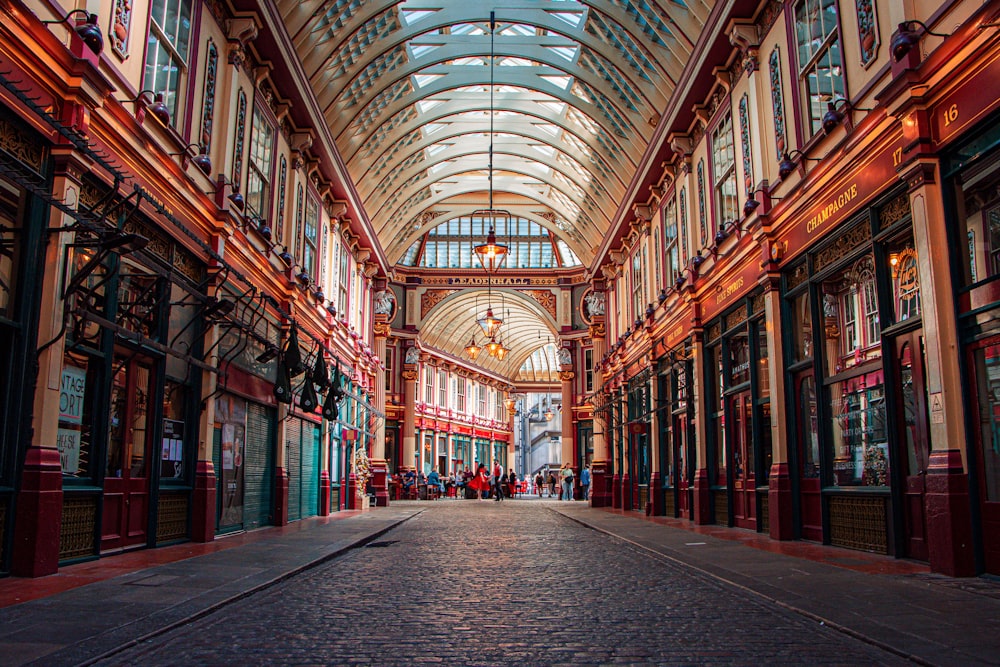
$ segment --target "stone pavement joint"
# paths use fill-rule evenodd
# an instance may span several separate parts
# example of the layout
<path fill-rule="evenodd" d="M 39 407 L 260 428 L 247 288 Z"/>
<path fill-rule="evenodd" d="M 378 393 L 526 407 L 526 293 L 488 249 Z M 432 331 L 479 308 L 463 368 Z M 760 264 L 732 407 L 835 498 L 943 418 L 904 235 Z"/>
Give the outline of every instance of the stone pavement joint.
<path fill-rule="evenodd" d="M 934 663 L 924 660 L 918 656 L 843 625 L 802 608 L 785 602 L 752 587 L 744 585 L 724 576 L 712 572 L 692 563 L 669 555 L 617 533 L 597 526 L 580 517 L 561 512 L 558 508 L 549 508 L 554 512 L 599 533 L 618 539 L 656 559 L 660 559 L 685 568 L 694 574 L 713 580 L 718 580 L 747 594 L 758 597 L 769 603 L 778 606 L 842 633 L 913 662 L 928 667 L 933 667 Z"/>

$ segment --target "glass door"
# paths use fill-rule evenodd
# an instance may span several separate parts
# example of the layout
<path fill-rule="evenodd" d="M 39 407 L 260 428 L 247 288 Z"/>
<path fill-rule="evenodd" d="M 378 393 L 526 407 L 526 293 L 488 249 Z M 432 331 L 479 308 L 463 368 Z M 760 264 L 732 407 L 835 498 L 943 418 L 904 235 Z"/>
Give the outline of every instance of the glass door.
<path fill-rule="evenodd" d="M 102 514 L 101 551 L 146 544 L 149 509 L 149 454 L 152 435 L 150 408 L 150 396 L 153 374 L 148 361 L 115 353 L 109 417 L 109 434 L 106 460 Z"/>
<path fill-rule="evenodd" d="M 756 529 L 756 499 L 754 442 L 752 432 L 752 399 L 750 391 L 745 391 L 728 398 L 732 425 L 731 434 L 732 438 L 733 500 L 733 519 L 736 527 Z"/>
<path fill-rule="evenodd" d="M 987 573 L 1000 575 L 1000 337 L 993 337 L 980 343 L 970 351 L 974 378 L 973 386 L 979 417 L 979 427 L 974 434 L 976 441 L 972 452 L 979 458 L 978 473 L 981 525 L 980 529 L 983 542 L 984 565 Z"/>
<path fill-rule="evenodd" d="M 823 538 L 819 440 L 816 385 L 813 373 L 809 371 L 795 377 L 796 414 L 799 420 L 796 428 L 798 447 L 800 529 L 802 538 L 821 542 Z"/>
<path fill-rule="evenodd" d="M 926 477 L 929 454 L 929 436 L 923 363 L 924 356 L 922 329 L 897 337 L 895 347 L 899 369 L 898 425 L 902 432 L 898 440 L 901 450 L 899 460 L 906 462 L 903 498 L 903 513 L 905 532 L 905 556 L 921 560 L 928 560 L 928 553 L 925 514 Z"/>

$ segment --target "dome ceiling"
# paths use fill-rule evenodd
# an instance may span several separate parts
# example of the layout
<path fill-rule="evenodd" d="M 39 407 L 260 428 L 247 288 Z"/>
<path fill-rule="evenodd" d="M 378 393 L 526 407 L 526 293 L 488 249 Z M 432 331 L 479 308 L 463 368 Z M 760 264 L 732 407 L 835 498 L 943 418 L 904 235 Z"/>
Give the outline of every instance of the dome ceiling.
<path fill-rule="evenodd" d="M 568 245 L 584 264 L 590 264 L 643 154 L 711 8 L 704 2 L 614 0 L 602 3 L 542 0 L 490 4 L 457 0 L 386 2 L 367 0 L 278 0 L 277 4 L 336 143 L 390 262 L 396 264 L 417 238 L 443 219 L 489 206 L 489 150 L 492 143 L 494 207 L 540 222 Z"/>

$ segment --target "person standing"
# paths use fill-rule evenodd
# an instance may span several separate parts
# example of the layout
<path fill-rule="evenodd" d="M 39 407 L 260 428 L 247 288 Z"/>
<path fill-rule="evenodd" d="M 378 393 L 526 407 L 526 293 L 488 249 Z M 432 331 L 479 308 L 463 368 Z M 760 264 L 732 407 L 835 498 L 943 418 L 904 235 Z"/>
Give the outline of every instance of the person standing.
<path fill-rule="evenodd" d="M 502 501 L 504 497 L 504 490 L 505 482 L 504 469 L 499 461 L 495 461 L 493 469 L 493 486 L 494 500 L 498 502 Z"/>
<path fill-rule="evenodd" d="M 573 501 L 573 489 L 574 473 L 571 464 L 567 462 L 562 467 L 560 471 L 562 489 L 561 490 L 560 500 Z"/>
<path fill-rule="evenodd" d="M 518 487 L 517 486 L 518 480 L 515 472 L 512 468 L 509 472 L 508 481 L 508 497 L 515 498 L 516 496 Z"/>
<path fill-rule="evenodd" d="M 472 489 L 477 492 L 479 501 L 484 500 L 483 493 L 489 489 L 489 482 L 485 465 L 480 462 L 476 474 L 468 486 Z"/>
<path fill-rule="evenodd" d="M 548 479 L 549 495 L 552 499 L 556 497 L 556 489 L 557 481 L 556 476 L 554 472 L 550 470 L 548 473 Z"/>
<path fill-rule="evenodd" d="M 591 473 L 589 467 L 584 467 L 581 473 L 581 499 L 586 501 L 589 500 L 589 489 L 591 482 Z"/>
<path fill-rule="evenodd" d="M 535 476 L 534 480 L 535 492 L 541 499 L 544 491 L 544 478 L 540 470 Z"/>

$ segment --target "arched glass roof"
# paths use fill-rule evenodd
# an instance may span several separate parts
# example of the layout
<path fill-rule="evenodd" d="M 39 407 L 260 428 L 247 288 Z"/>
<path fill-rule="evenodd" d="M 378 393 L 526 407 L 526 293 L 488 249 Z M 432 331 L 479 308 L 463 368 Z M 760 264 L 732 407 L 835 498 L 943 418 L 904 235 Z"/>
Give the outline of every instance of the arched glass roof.
<path fill-rule="evenodd" d="M 473 247 L 484 239 L 488 231 L 490 218 L 482 215 L 471 215 L 451 219 L 431 229 L 413 244 L 401 260 L 402 265 L 430 268 L 475 268 L 480 266 L 474 258 Z M 505 268 L 553 268 L 578 266 L 580 261 L 565 242 L 558 239 L 555 234 L 534 221 L 523 218 L 495 217 L 495 230 L 497 241 L 509 248 Z"/>
<path fill-rule="evenodd" d="M 559 380 L 559 367 L 556 355 L 557 350 L 555 344 L 548 342 L 535 349 L 525 360 L 514 378 L 515 382 L 554 382 Z"/>
<path fill-rule="evenodd" d="M 589 265 L 605 233 L 711 9 L 712 0 L 663 0 L 587 2 L 548 0 L 490 5 L 466 0 L 276 0 L 335 141 L 390 262 L 411 258 L 408 251 L 442 220 L 487 208 L 491 184 L 496 206 L 548 228 L 556 238 L 558 255 L 564 248 Z M 487 178 L 492 145 L 494 178 Z"/>

